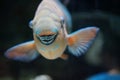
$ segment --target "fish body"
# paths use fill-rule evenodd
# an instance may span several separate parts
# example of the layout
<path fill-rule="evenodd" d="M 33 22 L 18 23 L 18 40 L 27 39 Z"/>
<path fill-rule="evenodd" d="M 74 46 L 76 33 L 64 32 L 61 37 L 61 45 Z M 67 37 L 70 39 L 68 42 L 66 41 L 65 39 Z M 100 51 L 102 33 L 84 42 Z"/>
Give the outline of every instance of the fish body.
<path fill-rule="evenodd" d="M 65 35 L 63 30 L 62 27 L 62 26 L 67 27 L 67 29 L 70 33 L 71 27 L 71 19 L 70 15 L 58 0 L 43 0 L 38 7 L 38 8 L 35 15 L 34 19 L 32 20 L 32 24 L 34 24 L 33 29 L 34 33 L 33 34 L 37 50 L 38 50 L 38 53 L 39 51 L 41 55 L 48 59 L 55 59 L 61 56 L 67 45 L 66 35 Z M 46 42 L 41 40 L 41 38 L 45 40 L 46 40 L 46 41 Z M 49 38 L 48 39 L 48 42 L 47 39 L 44 39 L 46 38 L 44 37 Z M 64 24 L 63 26 L 63 21 L 65 21 Z M 36 34 L 38 34 L 37 38 L 36 35 Z M 45 36 L 43 37 L 40 36 Z"/>
<path fill-rule="evenodd" d="M 81 29 L 72 33 L 71 34 L 72 26 L 72 22 L 71 17 L 69 13 L 65 7 L 58 1 L 60 0 L 43 0 L 40 4 L 37 9 L 34 17 L 32 21 L 30 21 L 29 25 L 32 29 L 33 30 L 33 34 L 34 40 L 32 41 L 26 42 L 13 47 L 7 50 L 5 54 L 8 58 L 11 58 L 16 60 L 25 61 L 30 61 L 35 59 L 39 54 L 46 58 L 47 59 L 55 59 L 60 57 L 64 59 L 66 59 L 67 58 L 64 53 L 65 50 L 68 46 L 69 51 L 74 55 L 76 56 L 80 56 L 82 54 L 80 53 L 85 53 L 85 51 L 87 51 L 91 43 L 94 39 L 99 29 L 96 27 L 89 27 Z"/>

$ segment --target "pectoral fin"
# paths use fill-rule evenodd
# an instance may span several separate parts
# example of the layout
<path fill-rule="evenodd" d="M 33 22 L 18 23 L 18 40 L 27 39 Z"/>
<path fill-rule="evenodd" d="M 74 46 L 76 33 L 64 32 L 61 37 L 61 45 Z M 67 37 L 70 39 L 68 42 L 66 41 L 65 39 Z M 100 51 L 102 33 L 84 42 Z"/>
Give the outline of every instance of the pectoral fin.
<path fill-rule="evenodd" d="M 68 36 L 67 41 L 68 39 L 68 48 L 73 55 L 77 56 L 81 55 L 81 54 L 86 52 L 88 49 L 91 43 L 94 39 L 99 29 L 95 27 L 86 27 L 88 28 L 84 28 L 77 31 L 69 35 Z"/>
<path fill-rule="evenodd" d="M 26 61 L 27 62 L 33 60 L 39 55 L 35 48 L 35 46 L 34 41 L 28 41 L 30 42 L 26 42 L 13 47 L 9 49 L 5 52 L 5 56 L 11 59 L 22 61 Z"/>

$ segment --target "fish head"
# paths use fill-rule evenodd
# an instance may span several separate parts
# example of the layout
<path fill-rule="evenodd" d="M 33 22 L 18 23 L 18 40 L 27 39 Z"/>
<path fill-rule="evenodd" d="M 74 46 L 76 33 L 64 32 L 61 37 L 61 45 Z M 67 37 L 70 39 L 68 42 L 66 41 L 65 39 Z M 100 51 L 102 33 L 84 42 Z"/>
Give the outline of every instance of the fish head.
<path fill-rule="evenodd" d="M 38 50 L 41 55 L 48 59 L 55 59 L 61 56 L 66 47 L 67 43 L 66 41 L 67 41 L 64 34 L 63 30 L 61 28 L 61 23 L 53 20 L 49 18 L 45 19 L 47 18 L 45 18 L 41 20 L 37 20 L 35 24 L 32 23 L 32 25 L 35 25 L 31 28 L 33 29 L 33 34 L 37 50 Z"/>
<path fill-rule="evenodd" d="M 34 36 L 38 37 L 36 38 L 39 39 L 40 42 L 45 45 L 49 45 L 53 43 L 58 35 L 59 33 L 59 27 L 57 27 L 61 25 L 57 23 L 52 20 L 53 19 L 47 18 L 43 18 L 45 19 L 41 19 L 37 21 L 35 22 L 37 23 L 30 22 L 30 25 L 35 25 L 30 27 L 34 30 L 33 31 Z"/>

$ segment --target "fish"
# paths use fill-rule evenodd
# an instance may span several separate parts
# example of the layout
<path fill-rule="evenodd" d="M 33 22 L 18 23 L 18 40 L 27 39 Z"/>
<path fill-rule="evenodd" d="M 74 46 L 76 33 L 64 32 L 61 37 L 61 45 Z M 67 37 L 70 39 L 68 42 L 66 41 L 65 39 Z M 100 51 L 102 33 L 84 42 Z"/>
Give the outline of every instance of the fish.
<path fill-rule="evenodd" d="M 38 6 L 37 10 L 36 10 L 34 18 L 29 22 L 29 26 L 33 31 L 33 40 L 21 43 L 8 49 L 5 53 L 5 56 L 10 59 L 21 61 L 25 61 L 28 62 L 33 60 L 40 56 L 44 57 L 45 59 L 52 60 L 59 58 L 66 60 L 70 57 L 68 55 L 64 53 L 66 49 L 68 49 L 70 54 L 71 54 L 74 56 L 78 57 L 87 51 L 92 43 L 96 36 L 99 31 L 99 28 L 95 26 L 86 27 L 73 32 L 72 31 L 72 21 L 70 13 L 68 11 L 65 6 L 63 6 L 61 2 L 58 0 L 42 0 Z"/>

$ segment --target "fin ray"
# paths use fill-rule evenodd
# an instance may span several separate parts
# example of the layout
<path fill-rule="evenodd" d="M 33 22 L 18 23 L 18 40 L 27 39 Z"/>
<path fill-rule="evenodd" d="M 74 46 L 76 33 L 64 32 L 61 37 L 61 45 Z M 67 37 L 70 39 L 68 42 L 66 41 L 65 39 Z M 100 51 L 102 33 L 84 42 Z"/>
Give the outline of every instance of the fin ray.
<path fill-rule="evenodd" d="M 36 51 L 34 41 L 30 41 L 28 42 L 24 42 L 26 43 L 19 44 L 15 46 L 14 46 L 6 51 L 5 54 L 5 56 L 9 58 L 10 59 L 12 59 L 22 61 L 26 61 L 26 62 L 34 60 L 38 55 L 38 52 Z"/>
<path fill-rule="evenodd" d="M 96 36 L 97 32 L 98 32 L 99 28 L 95 27 L 86 27 L 88 28 L 84 28 L 77 31 L 67 36 L 69 37 L 67 37 L 68 43 L 68 48 L 71 53 L 76 56 L 80 56 L 81 54 L 86 52 L 91 44 L 92 44 L 93 41 Z"/>

